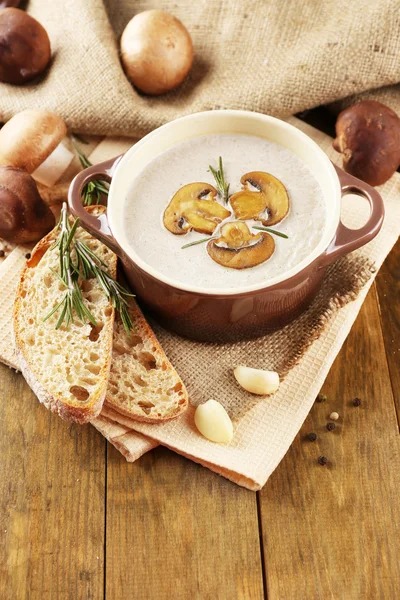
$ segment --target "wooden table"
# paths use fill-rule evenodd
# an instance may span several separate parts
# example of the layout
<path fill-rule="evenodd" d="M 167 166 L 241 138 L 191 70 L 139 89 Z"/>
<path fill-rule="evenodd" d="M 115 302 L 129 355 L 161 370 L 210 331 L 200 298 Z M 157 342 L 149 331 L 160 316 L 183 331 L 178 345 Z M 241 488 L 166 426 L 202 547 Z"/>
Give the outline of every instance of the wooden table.
<path fill-rule="evenodd" d="M 65 423 L 41 407 L 21 376 L 0 365 L 1 449 L 0 510 L 0 599 L 7 600 L 62 598 L 68 599 L 150 600 L 193 599 L 344 600 L 397 600 L 400 596 L 400 444 L 398 419 L 400 412 L 400 243 L 385 262 L 353 328 L 334 365 L 322 390 L 328 397 L 327 402 L 316 404 L 284 459 L 260 493 L 252 493 L 161 447 L 131 465 L 90 426 L 81 427 Z M 326 419 L 333 409 L 341 415 L 335 432 L 326 432 Z M 329 457 L 329 466 L 320 466 L 317 461 L 319 454 Z M 319 437 L 314 443 L 305 437 L 313 430 Z M 359 408 L 352 404 L 355 397 L 362 399 Z"/>

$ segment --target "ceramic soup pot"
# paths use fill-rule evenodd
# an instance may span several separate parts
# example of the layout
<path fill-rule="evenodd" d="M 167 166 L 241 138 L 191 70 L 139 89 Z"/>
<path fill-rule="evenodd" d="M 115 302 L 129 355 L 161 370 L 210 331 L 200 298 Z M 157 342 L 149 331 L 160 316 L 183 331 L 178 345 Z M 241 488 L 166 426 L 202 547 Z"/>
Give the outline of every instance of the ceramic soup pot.
<path fill-rule="evenodd" d="M 163 326 L 189 338 L 207 341 L 223 341 L 250 338 L 284 326 L 298 315 L 309 305 L 319 288 L 326 269 L 332 262 L 371 241 L 380 230 L 384 216 L 384 205 L 381 197 L 375 189 L 334 166 L 317 144 L 304 133 L 288 123 L 272 117 L 248 111 L 222 110 L 199 113 L 180 118 L 157 129 L 142 139 L 122 156 L 91 167 L 76 176 L 70 187 L 69 204 L 72 213 L 80 219 L 83 227 L 113 250 L 121 259 L 125 273 L 139 302 L 146 311 L 150 311 Z M 133 179 L 155 156 L 180 142 L 195 136 L 216 133 L 239 133 L 258 136 L 279 144 L 294 152 L 309 168 L 321 186 L 327 208 L 327 223 L 321 241 L 309 256 L 292 269 L 269 281 L 216 294 L 200 288 L 183 285 L 166 276 L 160 274 L 137 255 L 129 244 L 123 225 L 123 204 Z M 366 198 L 370 205 L 370 215 L 365 225 L 356 230 L 349 229 L 340 221 L 341 199 L 345 193 L 356 193 Z M 81 202 L 82 188 L 95 178 L 110 181 L 107 211 L 99 217 L 87 214 Z"/>

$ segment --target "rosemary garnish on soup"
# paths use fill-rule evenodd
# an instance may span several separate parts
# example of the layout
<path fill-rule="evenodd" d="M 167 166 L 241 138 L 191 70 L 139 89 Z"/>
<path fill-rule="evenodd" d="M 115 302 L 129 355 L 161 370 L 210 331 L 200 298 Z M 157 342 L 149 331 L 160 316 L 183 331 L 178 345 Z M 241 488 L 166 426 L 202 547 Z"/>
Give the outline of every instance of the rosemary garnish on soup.
<path fill-rule="evenodd" d="M 216 184 L 216 188 L 226 204 L 228 203 L 229 197 L 229 190 L 230 184 L 226 183 L 224 170 L 223 167 L 223 163 L 220 155 L 218 165 L 218 170 L 214 169 L 210 164 L 209 169 L 214 177 Z"/>

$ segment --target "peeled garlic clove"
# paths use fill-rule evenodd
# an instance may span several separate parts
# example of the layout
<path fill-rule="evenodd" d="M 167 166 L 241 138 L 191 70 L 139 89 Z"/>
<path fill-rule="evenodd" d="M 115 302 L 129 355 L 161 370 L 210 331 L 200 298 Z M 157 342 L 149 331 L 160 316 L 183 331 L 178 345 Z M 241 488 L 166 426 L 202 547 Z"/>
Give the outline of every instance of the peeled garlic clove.
<path fill-rule="evenodd" d="M 218 402 L 212 399 L 198 406 L 194 415 L 194 421 L 197 428 L 204 437 L 211 441 L 219 443 L 226 443 L 230 442 L 233 436 L 233 426 L 230 418 L 222 405 Z"/>
<path fill-rule="evenodd" d="M 279 379 L 279 375 L 277 372 L 251 368 L 244 366 L 239 366 L 234 369 L 234 375 L 238 383 L 246 390 L 251 393 L 261 395 L 268 395 L 277 391 L 280 383 Z"/>

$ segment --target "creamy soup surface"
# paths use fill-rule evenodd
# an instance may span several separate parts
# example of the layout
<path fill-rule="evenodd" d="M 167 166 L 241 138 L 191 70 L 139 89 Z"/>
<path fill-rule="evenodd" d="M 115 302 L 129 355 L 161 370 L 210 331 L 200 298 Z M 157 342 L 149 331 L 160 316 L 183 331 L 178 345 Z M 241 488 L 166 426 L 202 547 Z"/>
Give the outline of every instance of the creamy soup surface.
<path fill-rule="evenodd" d="M 326 208 L 322 190 L 308 167 L 290 150 L 262 138 L 240 134 L 215 134 L 191 138 L 158 155 L 133 180 L 123 208 L 125 232 L 130 244 L 139 257 L 160 273 L 182 285 L 225 290 L 264 283 L 295 267 L 313 251 L 322 238 L 326 224 Z M 216 187 L 215 180 L 209 170 L 209 164 L 217 168 L 219 155 L 223 160 L 225 179 L 230 185 L 229 194 L 242 190 L 240 179 L 243 174 L 252 171 L 265 171 L 277 177 L 286 187 L 290 200 L 290 209 L 286 217 L 272 228 L 286 234 L 289 239 L 273 236 L 276 250 L 267 261 L 255 267 L 240 270 L 224 267 L 213 261 L 207 253 L 206 243 L 182 249 L 183 245 L 204 238 L 204 234 L 192 231 L 184 235 L 174 235 L 163 226 L 163 214 L 171 199 L 182 186 L 194 182 L 206 182 Z M 254 221 L 246 221 L 253 234 L 259 233 L 251 225 L 263 225 Z M 219 202 L 225 206 L 219 197 Z"/>

